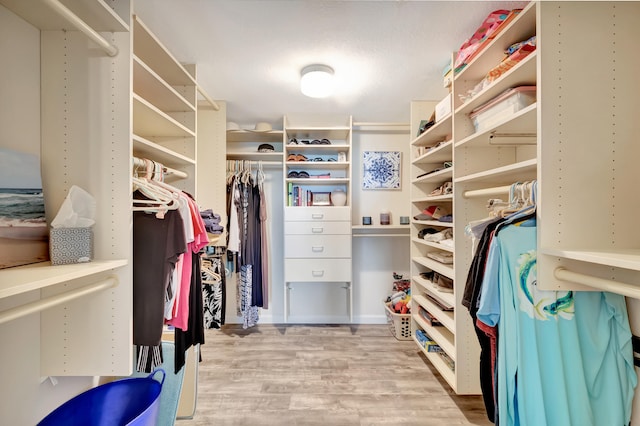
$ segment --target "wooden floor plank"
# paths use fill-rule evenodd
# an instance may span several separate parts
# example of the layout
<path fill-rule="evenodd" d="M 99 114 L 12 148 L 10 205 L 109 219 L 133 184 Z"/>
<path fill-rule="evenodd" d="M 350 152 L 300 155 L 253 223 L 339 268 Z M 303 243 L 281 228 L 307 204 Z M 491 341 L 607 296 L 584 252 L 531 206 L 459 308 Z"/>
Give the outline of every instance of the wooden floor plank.
<path fill-rule="evenodd" d="M 492 425 L 487 419 L 481 396 L 457 396 L 418 349 L 413 341 L 397 341 L 385 325 L 261 325 L 246 330 L 237 325 L 226 325 L 221 330 L 211 329 L 206 331 L 206 344 L 202 346 L 196 412 L 193 419 L 178 420 L 177 425 L 280 426 L 364 426 L 387 425 L 417 426 L 446 425 Z"/>

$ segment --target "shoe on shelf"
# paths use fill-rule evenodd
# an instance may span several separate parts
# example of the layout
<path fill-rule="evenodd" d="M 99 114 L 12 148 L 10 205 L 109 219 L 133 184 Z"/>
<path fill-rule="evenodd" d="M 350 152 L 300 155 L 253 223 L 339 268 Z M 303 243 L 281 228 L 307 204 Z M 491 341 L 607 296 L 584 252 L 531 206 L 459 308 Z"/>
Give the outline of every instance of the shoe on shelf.
<path fill-rule="evenodd" d="M 430 206 L 425 209 L 419 214 L 413 217 L 415 220 L 420 221 L 438 220 L 439 218 L 448 214 L 446 208 L 439 206 Z"/>

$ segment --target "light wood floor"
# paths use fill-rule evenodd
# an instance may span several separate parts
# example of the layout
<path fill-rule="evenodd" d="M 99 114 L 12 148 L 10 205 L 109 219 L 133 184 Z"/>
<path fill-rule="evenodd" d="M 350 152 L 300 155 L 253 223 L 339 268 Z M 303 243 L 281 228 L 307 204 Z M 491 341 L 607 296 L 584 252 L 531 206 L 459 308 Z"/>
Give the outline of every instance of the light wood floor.
<path fill-rule="evenodd" d="M 333 426 L 370 425 L 426 426 L 435 425 L 490 425 L 480 396 L 456 396 L 412 341 L 399 341 L 394 338 L 386 325 L 261 325 L 244 331 L 239 325 L 226 325 L 222 330 L 208 329 L 200 363 L 197 407 L 194 419 L 177 421 L 177 426 L 200 425 L 276 426 L 313 425 Z"/>

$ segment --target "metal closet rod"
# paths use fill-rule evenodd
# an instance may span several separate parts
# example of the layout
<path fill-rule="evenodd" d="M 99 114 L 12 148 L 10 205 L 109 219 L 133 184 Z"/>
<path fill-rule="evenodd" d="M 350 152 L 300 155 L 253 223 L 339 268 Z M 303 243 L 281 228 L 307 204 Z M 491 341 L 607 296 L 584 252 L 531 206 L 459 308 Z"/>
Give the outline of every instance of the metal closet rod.
<path fill-rule="evenodd" d="M 175 176 L 184 179 L 188 178 L 188 174 L 185 172 L 178 170 L 162 165 L 163 169 L 163 172 L 174 175 Z M 146 167 L 146 164 L 144 160 L 140 158 L 134 156 L 133 158 L 132 156 L 133 166 Z"/>
<path fill-rule="evenodd" d="M 0 324 L 5 323 L 30 314 L 42 311 L 66 302 L 86 296 L 93 293 L 116 287 L 119 283 L 117 276 L 111 276 L 105 279 L 74 290 L 72 290 L 19 306 L 0 312 Z"/>
<path fill-rule="evenodd" d="M 640 287 L 632 284 L 600 278 L 575 272 L 574 272 L 562 267 L 557 267 L 554 271 L 554 277 L 559 280 L 579 284 L 586 285 L 597 289 L 619 294 L 637 299 L 640 299 Z"/>
<path fill-rule="evenodd" d="M 118 48 L 114 45 L 110 43 L 91 27 L 58 0 L 44 0 L 51 8 L 77 29 L 83 33 L 94 42 L 111 57 L 118 55 Z"/>

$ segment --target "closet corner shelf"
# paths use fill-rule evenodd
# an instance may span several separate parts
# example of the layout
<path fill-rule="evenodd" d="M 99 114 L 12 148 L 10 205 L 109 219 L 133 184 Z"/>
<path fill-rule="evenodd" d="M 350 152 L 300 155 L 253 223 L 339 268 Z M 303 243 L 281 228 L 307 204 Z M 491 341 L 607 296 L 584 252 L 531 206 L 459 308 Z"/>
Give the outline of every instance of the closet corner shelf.
<path fill-rule="evenodd" d="M 281 164 L 282 162 L 282 152 L 266 152 L 268 153 L 260 152 L 236 151 L 232 152 L 227 150 L 226 156 L 227 160 L 240 160 L 263 161 L 275 161 Z"/>
<path fill-rule="evenodd" d="M 454 271 L 453 264 L 444 264 L 435 260 L 431 259 L 427 257 L 413 257 L 412 261 L 433 270 L 434 271 L 446 276 L 449 278 L 454 279 Z"/>
<path fill-rule="evenodd" d="M 432 164 L 441 163 L 445 161 L 450 161 L 452 158 L 452 149 L 453 141 L 451 140 L 442 145 L 432 149 L 428 151 L 422 155 L 412 160 L 412 164 L 416 165 L 419 164 Z"/>
<path fill-rule="evenodd" d="M 450 252 L 454 252 L 454 247 L 451 247 L 443 245 L 437 242 L 433 242 L 427 241 L 421 238 L 416 237 L 412 237 L 412 242 L 419 244 L 421 244 L 435 248 L 441 250 Z"/>
<path fill-rule="evenodd" d="M 409 236 L 410 230 L 409 225 L 352 225 L 352 233 L 353 237 L 405 237 Z"/>
<path fill-rule="evenodd" d="M 413 338 L 414 341 L 422 351 L 426 357 L 434 366 L 451 387 L 455 393 L 456 391 L 456 381 L 455 372 L 451 370 L 442 357 L 439 353 L 435 352 L 429 352 L 423 348 L 414 335 Z"/>
<path fill-rule="evenodd" d="M 449 201 L 453 199 L 453 194 L 446 194 L 448 195 L 428 196 L 411 200 L 412 203 L 428 202 L 445 201 Z M 443 223 L 445 222 L 440 222 Z"/>
<path fill-rule="evenodd" d="M 445 327 L 455 335 L 455 326 L 454 315 L 453 311 L 444 311 L 437 307 L 436 304 L 430 301 L 425 297 L 421 295 L 416 295 L 411 298 L 415 298 L 416 302 L 431 314 Z"/>
<path fill-rule="evenodd" d="M 453 173 L 453 167 L 449 167 L 444 169 L 433 172 L 415 179 L 412 182 L 412 184 L 416 184 L 436 182 L 441 182 L 445 179 L 452 179 Z"/>
<path fill-rule="evenodd" d="M 542 248 L 541 253 L 546 255 L 559 257 L 572 260 L 576 260 L 608 266 L 622 268 L 636 271 L 640 271 L 640 249 L 619 249 L 597 250 L 576 250 L 547 248 Z"/>
<path fill-rule="evenodd" d="M 413 219 L 412 223 L 424 225 L 436 226 L 441 227 L 452 227 L 455 225 L 451 222 L 441 222 L 436 220 L 426 221 L 421 220 L 417 220 Z"/>
<path fill-rule="evenodd" d="M 166 166 L 173 167 L 184 165 L 195 165 L 195 160 L 167 148 L 157 143 L 148 140 L 134 133 L 132 137 L 133 143 L 133 152 L 137 157 L 153 159 L 160 162 Z"/>
<path fill-rule="evenodd" d="M 430 337 L 436 342 L 454 362 L 456 359 L 456 354 L 454 340 L 455 342 L 454 334 L 447 329 L 441 326 L 434 327 L 430 325 L 421 317 L 419 315 L 413 314 L 413 318 Z"/>
<path fill-rule="evenodd" d="M 49 262 L 45 262 L 0 270 L 0 299 L 59 284 L 75 279 L 89 276 L 127 265 L 128 259 L 119 259 L 117 260 L 97 260 L 85 263 L 65 265 L 53 266 Z"/>

